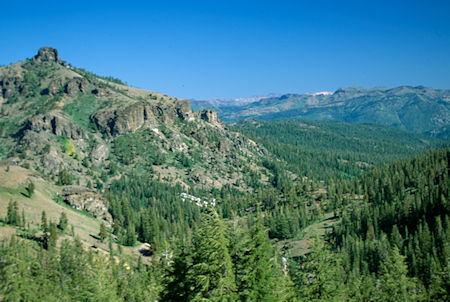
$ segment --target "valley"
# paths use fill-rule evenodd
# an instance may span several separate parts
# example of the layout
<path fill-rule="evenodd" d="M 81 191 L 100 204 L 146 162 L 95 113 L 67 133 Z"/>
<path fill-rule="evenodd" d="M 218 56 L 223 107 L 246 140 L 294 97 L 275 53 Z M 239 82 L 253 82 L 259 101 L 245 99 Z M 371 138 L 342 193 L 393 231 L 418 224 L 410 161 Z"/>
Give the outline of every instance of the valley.
<path fill-rule="evenodd" d="M 243 98 L 227 104 L 224 100 L 197 102 L 182 99 L 129 86 L 119 79 L 97 75 L 63 61 L 55 48 L 42 47 L 34 57 L 0 68 L 0 285 L 0 301 L 359 301 L 399 301 L 407 294 L 410 301 L 446 301 L 448 297 L 449 209 L 448 147 L 449 91 L 421 87 L 377 88 L 344 88 L 332 93 L 300 95 L 267 95 L 260 100 Z"/>

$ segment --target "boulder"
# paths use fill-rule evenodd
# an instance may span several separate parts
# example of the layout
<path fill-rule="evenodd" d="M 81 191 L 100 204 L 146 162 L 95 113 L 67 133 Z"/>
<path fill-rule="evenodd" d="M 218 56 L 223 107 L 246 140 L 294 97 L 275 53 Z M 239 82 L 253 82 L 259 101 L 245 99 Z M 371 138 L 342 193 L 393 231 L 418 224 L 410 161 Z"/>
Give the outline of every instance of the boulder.
<path fill-rule="evenodd" d="M 108 210 L 108 201 L 104 198 L 94 191 L 86 187 L 80 186 L 74 186 L 64 186 L 62 190 L 62 195 L 64 202 L 65 202 L 74 208 L 80 210 L 85 210 L 89 213 L 96 218 L 106 220 L 104 221 L 112 222 L 112 217 Z"/>
<path fill-rule="evenodd" d="M 48 95 L 52 96 L 56 95 L 63 85 L 63 83 L 61 79 L 54 79 L 50 81 L 48 88 L 44 89 L 41 94 L 44 95 Z"/>

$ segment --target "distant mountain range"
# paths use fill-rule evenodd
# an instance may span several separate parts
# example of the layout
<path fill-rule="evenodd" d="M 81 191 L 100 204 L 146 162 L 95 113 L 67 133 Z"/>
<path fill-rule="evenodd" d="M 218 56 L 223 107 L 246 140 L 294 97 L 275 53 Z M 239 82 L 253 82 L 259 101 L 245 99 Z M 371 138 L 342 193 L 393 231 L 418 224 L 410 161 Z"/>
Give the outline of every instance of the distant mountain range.
<path fill-rule="evenodd" d="M 215 109 L 219 109 L 225 107 L 238 107 L 247 105 L 264 99 L 280 97 L 282 94 L 278 94 L 270 93 L 272 94 L 253 96 L 249 97 L 229 98 L 214 98 L 206 100 L 202 100 L 190 99 L 192 110 L 199 110 L 203 108 Z"/>
<path fill-rule="evenodd" d="M 333 93 L 297 94 L 287 94 L 279 96 L 272 96 L 264 97 L 257 101 L 249 102 L 214 102 L 209 101 L 199 102 L 194 101 L 193 106 L 196 110 L 209 108 L 216 109 L 222 120 L 229 122 L 250 118 L 265 120 L 273 120 L 285 118 L 297 118 L 326 121 L 342 121 L 352 123 L 371 123 L 390 126 L 411 132 L 425 134 L 445 139 L 449 139 L 450 109 L 450 90 L 441 90 L 419 86 L 415 87 L 407 86 L 402 86 L 394 88 L 365 88 L 355 87 L 341 88 Z"/>

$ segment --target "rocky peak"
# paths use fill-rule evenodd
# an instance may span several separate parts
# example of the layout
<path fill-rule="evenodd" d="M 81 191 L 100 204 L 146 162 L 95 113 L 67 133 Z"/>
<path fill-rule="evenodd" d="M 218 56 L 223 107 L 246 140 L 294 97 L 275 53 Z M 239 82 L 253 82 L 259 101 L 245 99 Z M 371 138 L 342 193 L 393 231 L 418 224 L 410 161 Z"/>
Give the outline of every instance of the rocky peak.
<path fill-rule="evenodd" d="M 64 65 L 66 65 L 66 63 L 60 59 L 59 55 L 57 50 L 51 47 L 41 47 L 38 51 L 37 55 L 35 55 L 33 59 L 36 61 L 45 62 L 55 62 Z"/>

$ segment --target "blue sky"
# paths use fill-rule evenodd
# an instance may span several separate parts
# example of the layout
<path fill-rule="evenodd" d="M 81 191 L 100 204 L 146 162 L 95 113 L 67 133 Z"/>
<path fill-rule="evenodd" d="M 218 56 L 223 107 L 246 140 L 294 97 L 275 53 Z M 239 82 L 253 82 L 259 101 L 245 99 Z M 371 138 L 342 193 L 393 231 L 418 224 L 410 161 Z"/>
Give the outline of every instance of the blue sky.
<path fill-rule="evenodd" d="M 4 65 L 34 56 L 39 46 L 52 46 L 58 49 L 62 58 L 70 63 L 101 75 L 115 76 L 134 86 L 164 93 L 182 98 L 242 97 L 270 93 L 297 93 L 334 90 L 340 87 L 357 85 L 365 87 L 411 85 L 422 85 L 438 88 L 450 88 L 450 1 L 244 1 L 169 1 L 8 1 L 1 4 L 0 33 L 0 64 Z"/>

